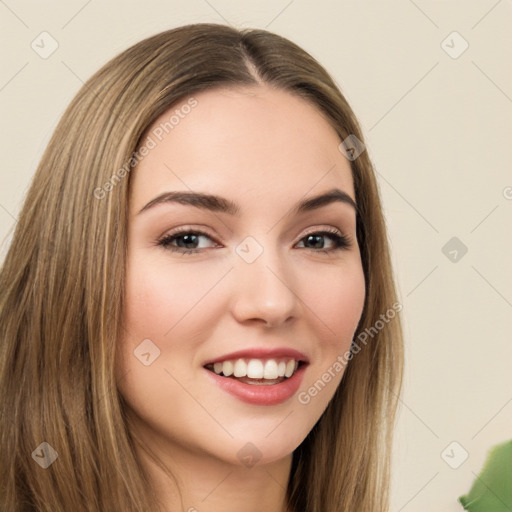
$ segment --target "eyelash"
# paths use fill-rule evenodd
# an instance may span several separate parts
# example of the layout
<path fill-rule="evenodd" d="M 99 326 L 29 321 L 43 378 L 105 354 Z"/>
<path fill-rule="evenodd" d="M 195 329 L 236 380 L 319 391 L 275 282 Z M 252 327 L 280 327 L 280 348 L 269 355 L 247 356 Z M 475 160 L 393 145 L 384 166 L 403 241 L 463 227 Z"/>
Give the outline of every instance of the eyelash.
<path fill-rule="evenodd" d="M 183 229 L 173 233 L 165 235 L 157 241 L 157 245 L 173 252 L 181 253 L 183 255 L 188 255 L 198 253 L 206 249 L 189 249 L 181 248 L 171 245 L 171 242 L 180 237 L 186 235 L 206 236 L 208 238 L 212 241 L 212 237 L 206 233 L 201 231 L 190 229 Z M 351 241 L 348 237 L 333 230 L 327 230 L 315 231 L 308 233 L 300 239 L 300 242 L 312 235 L 329 236 L 334 242 L 334 247 L 330 249 L 317 249 L 305 248 L 314 252 L 329 255 L 333 252 L 349 248 L 351 245 Z"/>

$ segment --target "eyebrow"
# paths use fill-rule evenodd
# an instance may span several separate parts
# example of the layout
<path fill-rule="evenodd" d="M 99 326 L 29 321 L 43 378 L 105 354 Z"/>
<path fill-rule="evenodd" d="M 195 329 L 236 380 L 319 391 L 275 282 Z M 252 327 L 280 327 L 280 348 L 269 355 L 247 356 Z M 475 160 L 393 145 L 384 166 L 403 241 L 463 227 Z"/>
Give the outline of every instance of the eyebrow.
<path fill-rule="evenodd" d="M 199 192 L 177 191 L 169 191 L 161 194 L 150 201 L 137 213 L 140 214 L 160 204 L 176 203 L 196 207 L 205 210 L 224 213 L 235 216 L 240 213 L 240 206 L 236 203 L 223 197 Z M 295 215 L 315 210 L 333 203 L 339 202 L 350 205 L 357 211 L 357 205 L 353 199 L 345 192 L 337 188 L 333 189 L 313 197 L 300 201 L 294 208 L 291 213 Z"/>

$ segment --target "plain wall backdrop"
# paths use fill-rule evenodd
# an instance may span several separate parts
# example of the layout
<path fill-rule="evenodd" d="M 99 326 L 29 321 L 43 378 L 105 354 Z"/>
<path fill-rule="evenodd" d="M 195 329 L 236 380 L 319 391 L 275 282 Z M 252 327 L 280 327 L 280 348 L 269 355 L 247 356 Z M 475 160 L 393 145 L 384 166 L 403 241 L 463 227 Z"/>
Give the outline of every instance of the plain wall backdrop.
<path fill-rule="evenodd" d="M 147 36 L 188 23 L 213 22 L 267 29 L 293 40 L 320 61 L 333 76 L 359 118 L 378 177 L 386 214 L 405 321 L 406 349 L 406 375 L 396 433 L 393 466 L 392 512 L 462 511 L 456 498 L 468 491 L 491 446 L 512 438 L 511 316 L 512 310 L 512 170 L 512 65 L 512 3 L 506 0 L 450 1 L 402 0 L 384 1 L 271 0 L 238 2 L 227 0 L 108 0 L 31 1 L 0 0 L 0 25 L 1 61 L 0 94 L 2 167 L 0 173 L 0 259 L 4 258 L 23 199 L 44 149 L 62 113 L 84 81 L 112 57 Z"/>

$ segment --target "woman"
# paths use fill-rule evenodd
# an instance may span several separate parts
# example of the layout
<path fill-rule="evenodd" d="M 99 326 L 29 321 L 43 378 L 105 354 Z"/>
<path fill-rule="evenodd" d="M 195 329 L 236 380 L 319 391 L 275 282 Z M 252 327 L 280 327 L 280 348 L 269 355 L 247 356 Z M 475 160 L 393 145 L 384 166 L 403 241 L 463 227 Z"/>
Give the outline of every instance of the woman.
<path fill-rule="evenodd" d="M 374 512 L 387 510 L 391 437 L 402 366 L 402 337 L 383 215 L 374 174 L 355 115 L 329 75 L 313 58 L 288 40 L 262 30 L 239 30 L 215 24 L 196 24 L 170 30 L 140 42 L 110 61 L 83 86 L 65 113 L 46 150 L 25 201 L 1 274 L 1 447 L 11 456 L 2 458 L 0 509 L 12 511 L 178 511 Z"/>

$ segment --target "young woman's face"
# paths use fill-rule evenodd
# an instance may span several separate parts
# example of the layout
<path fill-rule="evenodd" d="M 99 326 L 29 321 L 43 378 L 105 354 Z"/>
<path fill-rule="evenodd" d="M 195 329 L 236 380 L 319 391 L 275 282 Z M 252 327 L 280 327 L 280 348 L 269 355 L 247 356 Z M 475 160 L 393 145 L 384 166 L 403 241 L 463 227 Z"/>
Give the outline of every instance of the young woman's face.
<path fill-rule="evenodd" d="M 140 164 L 132 173 L 124 335 L 120 341 L 117 371 L 118 386 L 140 431 L 158 452 L 173 450 L 213 457 L 237 465 L 272 462 L 289 455 L 306 437 L 325 409 L 341 380 L 348 351 L 363 309 L 365 284 L 356 233 L 355 197 L 349 162 L 338 148 L 341 140 L 319 112 L 304 100 L 280 91 L 261 86 L 252 88 L 211 90 L 185 100 L 160 117 L 149 130 Z M 310 200 L 329 193 L 325 200 Z"/>

